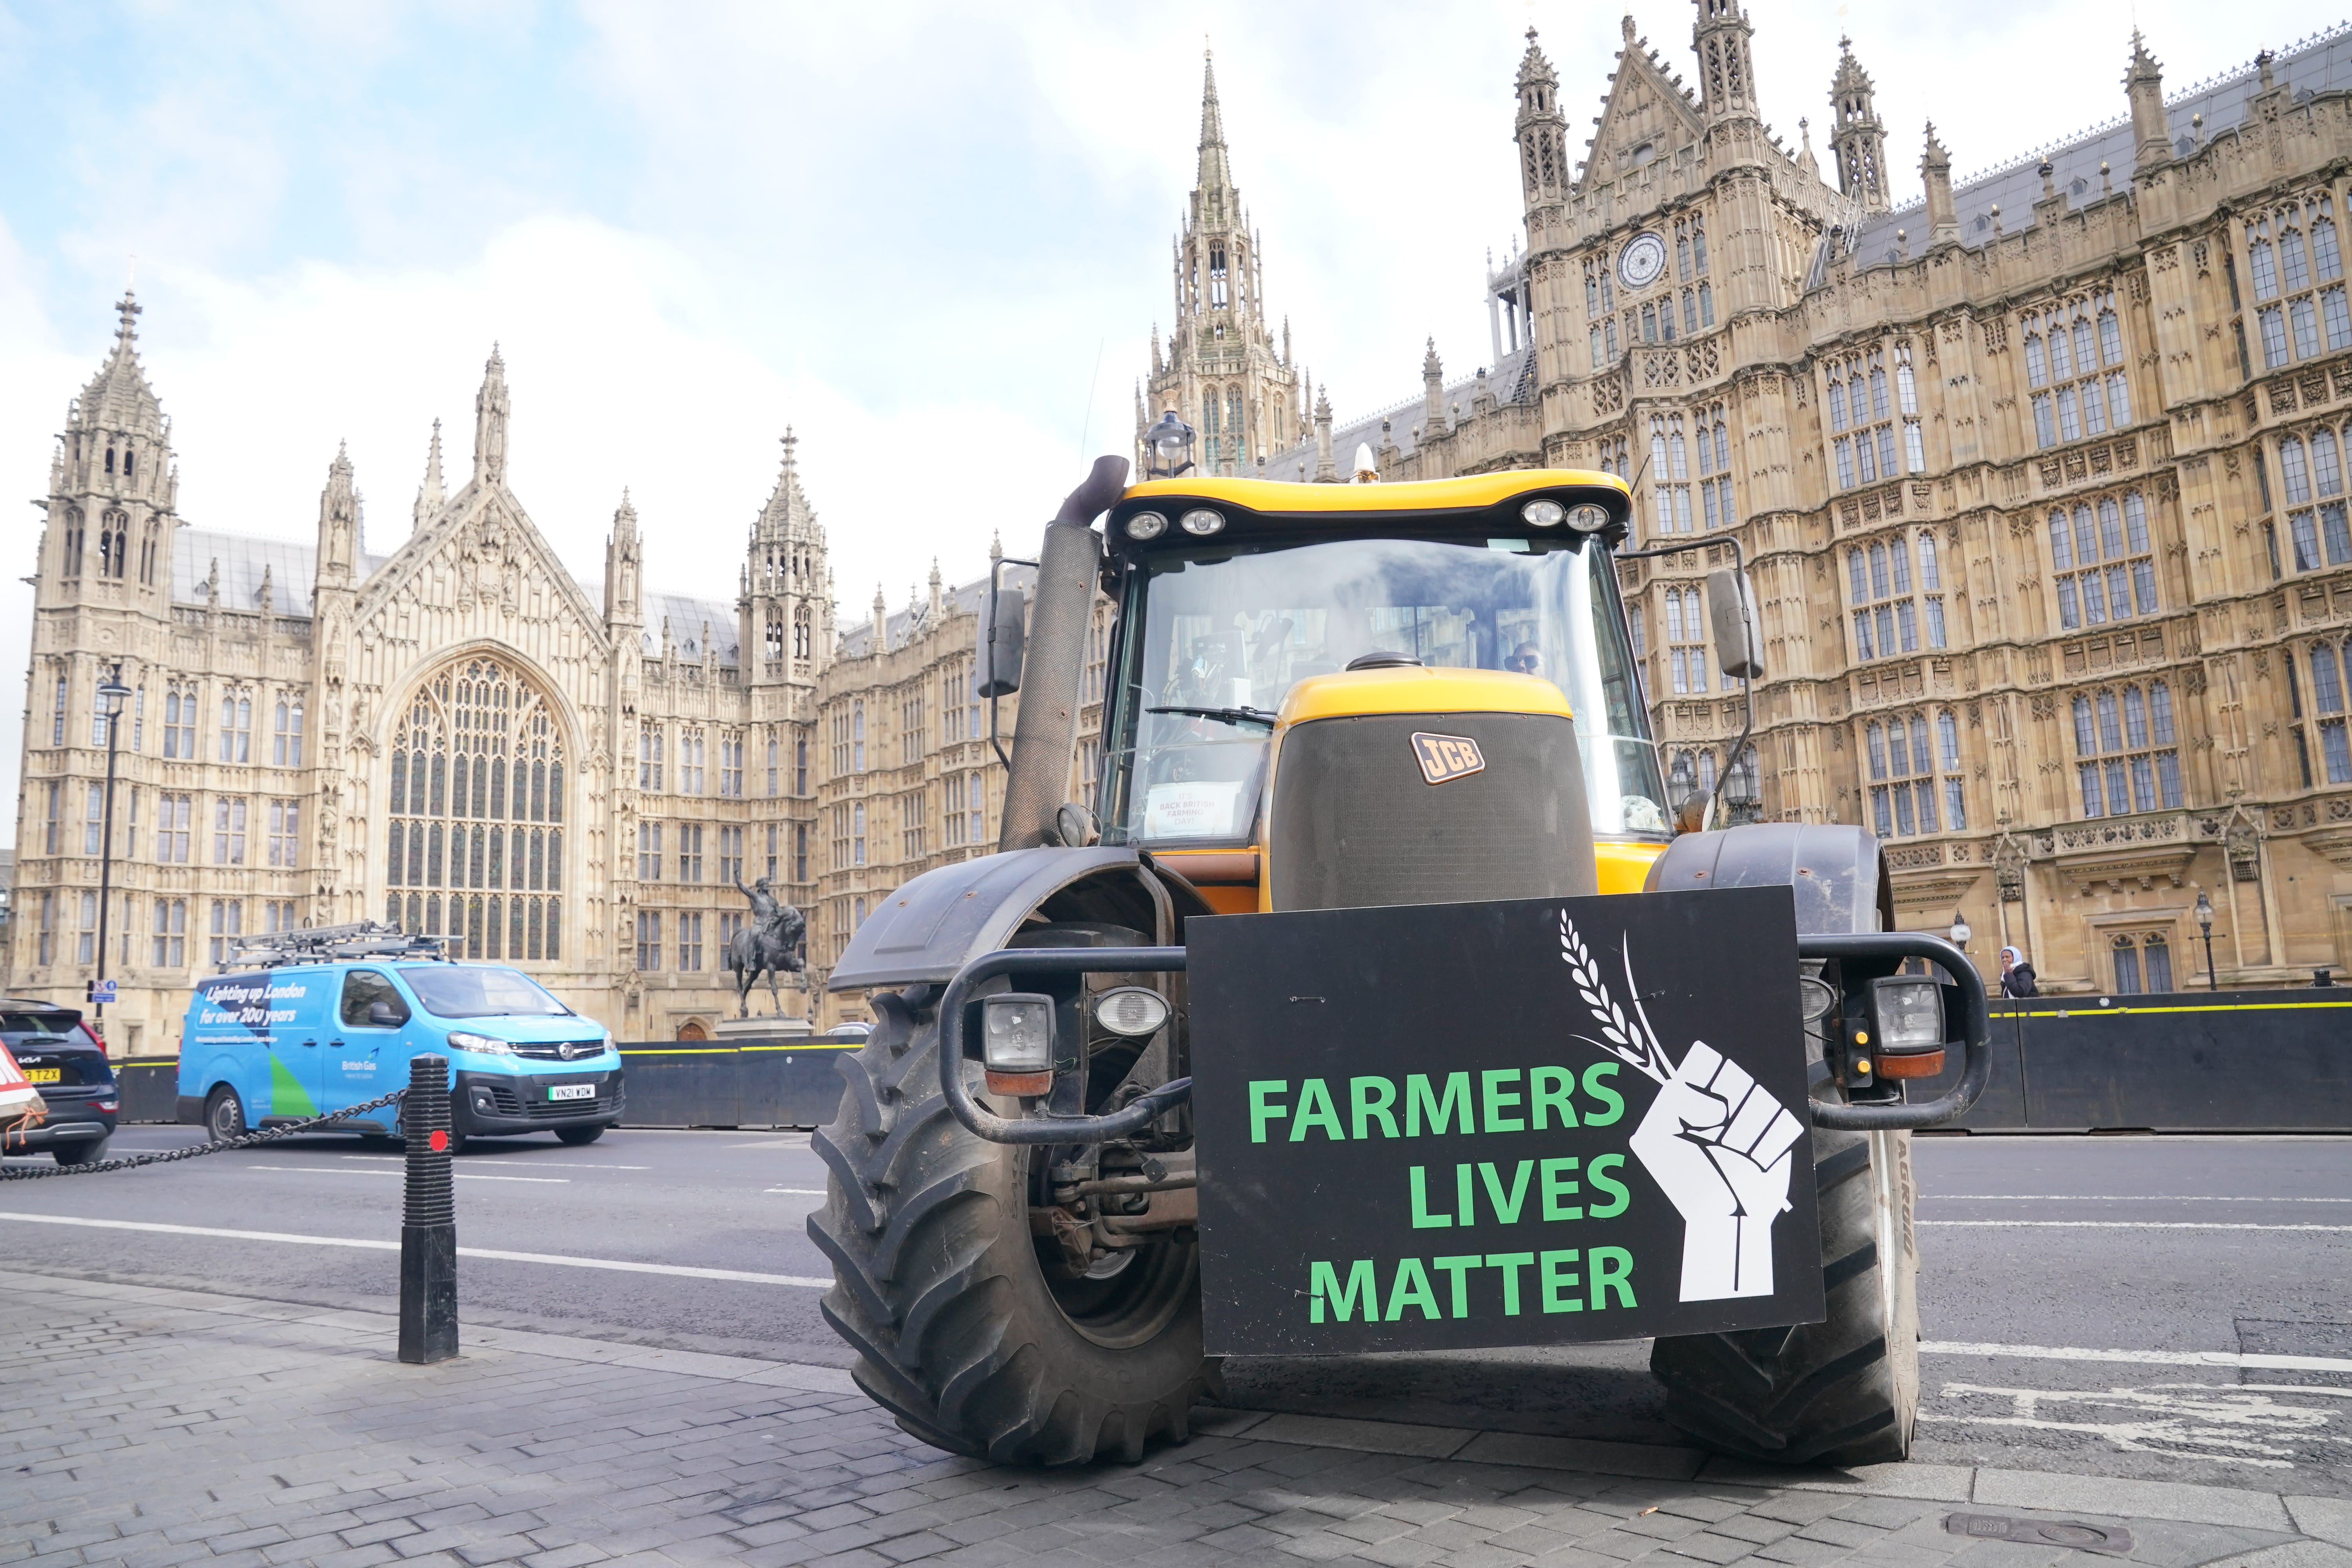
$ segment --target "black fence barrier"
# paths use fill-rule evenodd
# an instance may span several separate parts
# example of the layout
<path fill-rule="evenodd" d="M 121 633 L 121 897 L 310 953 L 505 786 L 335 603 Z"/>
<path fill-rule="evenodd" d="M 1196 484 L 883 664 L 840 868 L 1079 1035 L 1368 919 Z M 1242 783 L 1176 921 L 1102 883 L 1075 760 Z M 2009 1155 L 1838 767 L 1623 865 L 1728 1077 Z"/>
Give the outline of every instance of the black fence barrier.
<path fill-rule="evenodd" d="M 756 1037 L 709 1042 L 661 1041 L 620 1043 L 626 1089 L 623 1127 L 811 1129 L 831 1121 L 843 1086 L 836 1063 L 841 1054 L 860 1047 L 863 1037 L 828 1034 L 804 1037 Z M 172 1124 L 177 1121 L 177 1058 L 140 1058 L 113 1063 L 121 1098 L 121 1123 Z"/>
<path fill-rule="evenodd" d="M 839 1057 L 862 1046 L 863 1037 L 822 1035 L 704 1042 L 667 1041 L 620 1044 L 627 1086 L 623 1127 L 814 1128 L 831 1121 L 844 1084 L 838 1070 Z"/>
<path fill-rule="evenodd" d="M 1974 1131 L 2352 1132 L 2352 988 L 2314 987 L 2297 990 L 2181 992 L 2121 996 L 2076 995 L 1995 1000 L 1991 1015 L 1993 1073 L 1986 1092 L 1957 1126 Z M 1958 1075 L 1955 1059 L 1940 1079 L 1917 1081 L 1910 1092 L 1919 1100 L 1941 1094 Z"/>

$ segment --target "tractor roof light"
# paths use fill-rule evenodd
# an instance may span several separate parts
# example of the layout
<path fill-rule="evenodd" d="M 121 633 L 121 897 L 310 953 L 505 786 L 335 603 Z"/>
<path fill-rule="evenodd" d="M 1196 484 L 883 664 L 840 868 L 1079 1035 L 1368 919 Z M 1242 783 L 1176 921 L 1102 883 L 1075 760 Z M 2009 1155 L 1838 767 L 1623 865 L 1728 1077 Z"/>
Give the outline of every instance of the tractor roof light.
<path fill-rule="evenodd" d="M 1155 539 L 1167 531 L 1168 519 L 1160 512 L 1148 510 L 1136 513 L 1126 520 L 1122 529 L 1129 538 L 1140 542 Z"/>
<path fill-rule="evenodd" d="M 1607 527 L 1610 521 L 1609 514 L 1605 508 L 1592 503 L 1582 503 L 1568 510 L 1566 519 L 1567 526 L 1579 532 L 1589 533 L 1597 532 Z"/>
<path fill-rule="evenodd" d="M 1179 526 L 1187 533 L 1204 538 L 1219 533 L 1225 526 L 1226 520 L 1221 512 L 1208 508 L 1196 508 L 1183 513 L 1179 520 Z"/>
<path fill-rule="evenodd" d="M 1555 527 L 1563 521 L 1567 514 L 1566 509 L 1557 500 L 1547 498 L 1538 498 L 1528 501 L 1520 509 L 1520 516 L 1529 525 L 1540 528 Z"/>
<path fill-rule="evenodd" d="M 1095 1003 L 1096 1021 L 1111 1033 L 1131 1038 L 1143 1038 L 1154 1034 L 1167 1022 L 1171 1012 L 1170 1004 L 1158 992 L 1143 986 L 1123 986 L 1104 993 Z"/>

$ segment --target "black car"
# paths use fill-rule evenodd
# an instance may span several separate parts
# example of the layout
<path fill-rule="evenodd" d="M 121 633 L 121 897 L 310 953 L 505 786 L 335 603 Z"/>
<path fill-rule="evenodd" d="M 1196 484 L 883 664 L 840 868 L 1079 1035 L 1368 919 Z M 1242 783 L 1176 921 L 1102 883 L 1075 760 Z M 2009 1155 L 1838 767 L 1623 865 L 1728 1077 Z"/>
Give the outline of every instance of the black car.
<path fill-rule="evenodd" d="M 0 1135 L 0 1154 L 51 1153 L 59 1164 L 79 1164 L 100 1158 L 120 1112 L 120 1091 L 103 1047 L 73 1008 L 15 998 L 0 998 L 0 1041 L 40 1093 L 47 1108 L 46 1118 L 29 1130 L 9 1129 Z"/>

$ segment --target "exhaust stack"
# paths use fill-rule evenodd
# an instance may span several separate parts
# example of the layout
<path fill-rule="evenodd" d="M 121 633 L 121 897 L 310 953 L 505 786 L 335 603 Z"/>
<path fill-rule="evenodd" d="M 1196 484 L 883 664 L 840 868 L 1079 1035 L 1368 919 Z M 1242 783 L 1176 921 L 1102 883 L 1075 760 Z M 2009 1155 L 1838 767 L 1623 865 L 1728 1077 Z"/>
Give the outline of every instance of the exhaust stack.
<path fill-rule="evenodd" d="M 1055 842 L 1055 816 L 1066 798 L 1068 774 L 1076 752 L 1077 716 L 1087 634 L 1099 568 L 1101 545 L 1091 522 L 1118 500 L 1126 487 L 1129 462 L 1120 456 L 1098 457 L 1087 479 L 1070 493 L 1047 528 L 1039 557 L 999 843 L 1000 852 Z"/>

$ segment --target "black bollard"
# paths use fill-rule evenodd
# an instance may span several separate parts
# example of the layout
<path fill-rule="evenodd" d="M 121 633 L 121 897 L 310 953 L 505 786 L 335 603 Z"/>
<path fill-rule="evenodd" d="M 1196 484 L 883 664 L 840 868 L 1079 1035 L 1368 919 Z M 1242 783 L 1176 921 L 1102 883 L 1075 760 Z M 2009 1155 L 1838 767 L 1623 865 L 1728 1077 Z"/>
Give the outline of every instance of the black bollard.
<path fill-rule="evenodd" d="M 407 1149 L 402 1236 L 398 1358 L 404 1363 L 425 1364 L 454 1358 L 458 1352 L 453 1181 L 451 1168 L 452 1131 L 448 1063 L 445 1058 L 427 1054 L 412 1058 L 412 1079 L 399 1114 Z"/>

